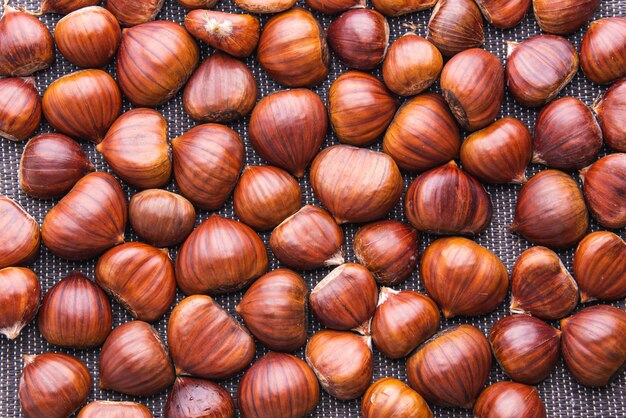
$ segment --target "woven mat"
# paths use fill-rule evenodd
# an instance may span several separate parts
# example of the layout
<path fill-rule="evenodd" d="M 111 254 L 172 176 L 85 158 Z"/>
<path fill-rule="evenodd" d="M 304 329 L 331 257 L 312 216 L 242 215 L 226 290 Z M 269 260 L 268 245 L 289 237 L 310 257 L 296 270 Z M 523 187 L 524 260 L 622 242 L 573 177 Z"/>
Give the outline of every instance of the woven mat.
<path fill-rule="evenodd" d="M 68 353 L 84 361 L 90 370 L 94 381 L 89 400 L 133 400 L 147 405 L 157 417 L 162 417 L 167 396 L 165 392 L 152 397 L 136 398 L 97 388 L 99 350 L 66 350 L 46 344 L 32 321 L 16 341 L 10 342 L 4 338 L 0 339 L 0 418 L 21 416 L 17 392 L 22 366 L 21 355 L 38 354 L 52 351 Z M 584 388 L 571 377 L 561 360 L 551 376 L 537 387 L 550 417 L 626 417 L 626 377 L 624 373 L 608 387 L 597 389 Z M 488 229 L 474 239 L 496 253 L 510 270 L 519 254 L 530 246 L 528 242 L 507 232 L 514 215 L 514 207 L 519 186 L 506 185 L 496 186 L 491 185 L 486 187 L 491 196 L 494 208 L 493 219 Z M 31 199 L 18 186 L 18 166 L 25 142 L 15 143 L 2 139 L 0 143 L 0 193 L 18 201 L 41 223 L 46 213 L 56 202 Z M 61 259 L 42 247 L 38 260 L 31 267 L 39 275 L 44 292 L 73 270 L 80 270 L 93 279 L 94 261 L 76 263 Z M 530 12 L 521 24 L 511 30 L 497 30 L 485 23 L 485 49 L 498 55 L 504 64 L 506 57 L 506 41 L 522 41 L 541 32 Z M 337 400 L 324 392 L 313 417 L 360 417 L 360 400 L 347 402 Z M 168 121 L 170 138 L 174 138 L 192 127 L 195 123 L 184 113 L 180 94 L 158 109 Z M 591 84 L 580 71 L 560 95 L 577 97 L 590 105 L 603 87 Z M 52 81 L 78 69 L 58 53 L 51 69 L 36 74 L 37 85 L 41 95 Z M 472 323 L 486 334 L 497 320 L 508 315 L 508 298 L 495 313 L 478 317 L 442 320 L 442 328 L 459 323 Z M 391 376 L 406 381 L 405 360 L 389 360 L 375 350 L 375 364 L 374 379 Z M 407 31 L 401 24 L 409 22 L 419 25 L 417 33 L 425 37 L 430 10 L 391 19 L 391 42 Z M 500 116 L 516 116 L 533 129 L 537 110 L 524 109 L 507 93 Z M 282 88 L 271 80 L 251 56 L 246 61 L 258 82 L 260 98 Z M 230 125 L 246 140 L 246 165 L 265 164 L 255 153 L 247 138 L 248 117 Z M 626 15 L 626 2 L 622 0 L 604 0 L 594 18 Z M 186 12 L 175 0 L 167 0 L 158 18 L 182 23 Z M 314 90 L 326 101 L 328 89 L 337 76 L 348 70 L 333 57 L 329 77 Z M 110 171 L 102 157 L 96 152 L 93 144 L 83 142 L 83 146 L 98 171 Z M 242 296 L 242 292 L 216 297 L 217 301 L 235 316 L 234 308 Z M 435 417 L 472 417 L 470 410 L 434 408 Z M 355 261 L 351 246 L 357 226 L 347 224 L 344 228 L 347 260 Z M 116 326 L 133 319 L 118 304 L 113 303 L 113 321 Z M 320 204 L 313 195 L 306 175 L 301 181 L 304 203 Z M 311 289 L 328 271 L 323 269 L 310 272 L 301 272 Z M 425 291 L 417 271 L 399 288 Z M 220 382 L 235 396 L 240 375 Z M 215 9 L 232 12 L 239 11 L 231 0 L 222 0 Z M 508 379 L 495 364 L 488 383 Z M 218 213 L 223 216 L 236 219 L 231 200 Z M 60 15 L 46 15 L 41 18 L 52 31 Z M 388 217 L 407 222 L 399 203 Z M 571 272 L 573 250 L 559 253 L 565 264 Z M 578 49 L 586 26 L 568 38 Z M 169 313 L 154 325 L 164 338 Z M 317 18 L 326 29 L 330 23 L 331 17 L 316 12 Z M 21 4 L 32 10 L 39 8 L 36 0 L 22 0 Z M 320 323 L 311 316 L 310 334 L 322 328 Z M 421 240 L 421 252 L 434 239 L 425 234 Z M 325 146 L 338 142 L 329 129 Z M 202 43 L 202 59 L 208 57 L 213 51 Z M 281 267 L 274 257 L 270 257 L 270 270 Z M 197 224 L 208 217 L 209 212 L 201 211 L 197 218 Z M 268 351 L 258 343 L 257 359 Z M 139 239 L 129 228 L 126 238 L 132 241 Z M 542 168 L 532 165 L 527 172 L 528 177 Z M 50 126 L 43 122 L 39 132 L 51 132 Z M 405 189 L 414 178 L 405 174 Z M 129 198 L 136 190 L 123 186 Z M 116 68 L 110 63 L 107 69 L 113 76 Z M 260 235 L 267 244 L 269 232 Z M 615 231 L 624 239 L 626 230 Z M 173 180 L 167 189 L 176 191 Z M 597 223 L 592 222 L 592 230 L 600 229 Z M 623 299 L 614 305 L 624 308 Z M 130 110 L 130 104 L 126 102 L 123 110 Z M 371 148 L 381 149 L 380 141 Z M 295 354 L 302 358 L 304 349 Z M 184 297 L 179 291 L 177 302 Z M 436 84 L 431 90 L 439 91 Z M 268 17 L 261 17 L 263 23 Z M 375 74 L 380 77 L 380 69 Z"/>

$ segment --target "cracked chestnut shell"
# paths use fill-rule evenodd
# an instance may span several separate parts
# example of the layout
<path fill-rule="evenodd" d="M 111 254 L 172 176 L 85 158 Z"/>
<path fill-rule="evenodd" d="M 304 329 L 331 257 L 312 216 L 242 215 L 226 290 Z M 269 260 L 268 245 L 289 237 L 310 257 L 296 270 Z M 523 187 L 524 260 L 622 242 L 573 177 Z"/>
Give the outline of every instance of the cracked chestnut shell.
<path fill-rule="evenodd" d="M 136 0 L 132 1 L 122 0 L 106 0 L 106 7 L 119 21 L 123 26 L 128 27 L 134 26 L 154 20 L 161 10 L 165 0 Z"/>
<path fill-rule="evenodd" d="M 535 387 L 513 382 L 498 382 L 487 387 L 479 396 L 473 410 L 475 418 L 505 418 L 510 417 L 513 412 L 517 418 L 546 418 L 546 411 L 542 401 L 537 392 Z"/>
<path fill-rule="evenodd" d="M 609 84 L 618 80 L 626 75 L 626 17 L 620 16 L 614 16 L 612 17 L 604 18 L 591 22 L 588 29 L 583 38 L 580 48 L 580 63 L 584 73 L 592 82 L 599 84 Z"/>
<path fill-rule="evenodd" d="M 435 45 L 440 50 L 444 57 L 451 57 L 457 53 L 467 49 L 480 47 L 484 41 L 483 18 L 479 8 L 473 0 L 439 0 L 432 11 L 430 19 L 428 23 L 428 32 L 427 39 Z"/>
<path fill-rule="evenodd" d="M 545 32 L 561 35 L 565 35 L 573 33 L 587 22 L 593 15 L 600 5 L 601 0 L 578 0 L 574 1 L 566 0 L 533 0 L 533 7 L 535 18 L 541 29 Z"/>
<path fill-rule="evenodd" d="M 114 418 L 124 418 L 128 417 L 133 418 L 152 418 L 153 416 L 149 409 L 145 406 L 139 403 L 133 402 L 124 402 L 102 400 L 98 401 L 94 401 L 88 404 L 79 411 L 77 418 L 97 418 L 101 417 Z"/>
<path fill-rule="evenodd" d="M 490 24 L 501 29 L 508 29 L 517 26 L 524 18 L 531 4 L 531 0 L 475 0 L 483 15 Z"/>
<path fill-rule="evenodd" d="M 229 392 L 221 386 L 207 380 L 178 376 L 168 397 L 164 412 L 166 418 L 208 417 L 221 418 L 233 418 L 235 415 L 235 406 L 232 398 Z"/>
<path fill-rule="evenodd" d="M 366 391 L 361 402 L 361 413 L 364 418 L 374 418 L 392 416 L 396 416 L 399 418 L 433 418 L 433 414 L 425 400 L 421 396 L 402 381 L 392 378 L 382 378 L 373 383 Z"/>
<path fill-rule="evenodd" d="M 6 336 L 9 340 L 13 340 L 17 338 L 25 326 L 33 319 L 36 314 L 40 304 L 41 288 L 37 275 L 31 269 L 16 267 L 0 268 L 0 333 Z"/>
<path fill-rule="evenodd" d="M 237 14 L 208 10 L 193 10 L 186 15 L 185 20 L 185 28 L 196 38 L 206 43 L 215 48 L 235 57 L 246 57 L 252 54 L 257 45 L 260 34 L 260 21 L 255 17 L 248 14 Z M 226 84 L 229 81 L 223 80 Z"/>
<path fill-rule="evenodd" d="M 42 113 L 41 100 L 33 78 L 22 78 L 15 77 L 0 79 L 0 91 L 2 91 L 2 95 L 0 95 L 0 137 L 13 141 L 22 141 L 30 137 L 39 127 Z"/>
<path fill-rule="evenodd" d="M 608 228 L 618 229 L 626 226 L 626 153 L 615 153 L 606 156 L 598 160 L 588 167 L 581 169 L 580 174 L 583 184 L 583 191 L 587 205 L 592 216 L 602 225 Z"/>
<path fill-rule="evenodd" d="M 626 126 L 623 122 L 626 118 L 626 78 L 613 84 L 606 92 L 603 97 L 599 97 L 593 105 L 592 109 L 596 114 L 602 130 L 604 142 L 610 147 L 617 151 L 626 152 Z"/>
<path fill-rule="evenodd" d="M 0 228 L 4 237 L 0 242 L 0 268 L 30 264 L 38 255 L 41 241 L 39 224 L 31 215 L 27 213 L 21 205 L 5 196 L 0 194 Z"/>

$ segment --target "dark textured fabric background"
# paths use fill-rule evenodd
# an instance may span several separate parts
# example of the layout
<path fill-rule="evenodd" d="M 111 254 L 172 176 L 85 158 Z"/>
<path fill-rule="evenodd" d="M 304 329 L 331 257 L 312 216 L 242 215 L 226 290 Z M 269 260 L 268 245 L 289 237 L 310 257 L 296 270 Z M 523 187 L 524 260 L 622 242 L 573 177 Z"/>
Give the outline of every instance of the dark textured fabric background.
<path fill-rule="evenodd" d="M 31 322 L 16 341 L 0 340 L 0 417 L 18 417 L 20 413 L 17 391 L 22 365 L 21 355 L 38 354 L 52 351 L 69 353 L 83 360 L 91 371 L 94 384 L 88 400 L 134 400 L 147 405 L 157 417 L 161 417 L 168 393 L 146 398 L 135 398 L 98 388 L 98 350 L 65 350 L 47 344 L 40 335 L 35 324 Z M 549 417 L 626 417 L 626 377 L 624 373 L 608 387 L 596 389 L 584 388 L 572 378 L 561 361 L 549 378 L 538 386 L 538 391 L 546 406 Z M 531 244 L 509 232 L 508 227 L 513 218 L 515 202 L 520 186 L 507 185 L 497 186 L 489 185 L 487 189 L 491 196 L 494 208 L 493 219 L 488 229 L 475 238 L 477 242 L 495 252 L 510 270 L 519 254 Z M 25 142 L 15 143 L 2 139 L 0 143 L 0 192 L 19 202 L 41 223 L 46 213 L 57 202 L 36 200 L 27 196 L 18 186 L 18 166 Z M 31 266 L 38 275 L 44 292 L 73 270 L 80 270 L 93 279 L 94 260 L 78 263 L 61 259 L 42 247 L 38 260 Z M 506 41 L 522 41 L 541 32 L 530 11 L 521 24 L 510 30 L 498 30 L 485 23 L 485 49 L 497 54 L 504 65 L 506 58 Z M 194 126 L 194 122 L 184 113 L 180 93 L 159 109 L 168 121 L 170 138 L 174 138 Z M 359 401 L 346 402 L 337 400 L 324 393 L 313 417 L 355 417 L 360 415 Z M 590 106 L 595 97 L 606 88 L 590 83 L 580 71 L 559 96 L 576 96 Z M 508 315 L 508 298 L 497 311 L 485 316 L 442 320 L 442 328 L 459 323 L 472 323 L 486 334 L 497 320 Z M 426 11 L 391 19 L 391 42 L 407 31 L 403 23 L 410 22 L 418 25 L 418 34 L 425 36 L 431 11 Z M 36 74 L 37 85 L 41 95 L 54 79 L 78 69 L 58 53 L 51 69 Z M 375 350 L 375 366 L 374 379 L 390 376 L 406 380 L 404 360 L 388 360 Z M 523 108 L 507 94 L 500 116 L 516 116 L 533 129 L 537 111 Z M 283 87 L 270 79 L 251 56 L 246 60 L 259 84 L 259 99 Z M 246 141 L 246 165 L 265 164 L 255 153 L 247 138 L 248 117 L 231 125 Z M 626 4 L 625 0 L 603 0 L 594 20 L 601 17 L 625 15 Z M 158 18 L 182 23 L 186 12 L 175 0 L 167 0 Z M 325 100 L 331 84 L 346 68 L 333 57 L 330 74 L 326 80 L 314 90 Z M 81 143 L 98 171 L 109 171 L 107 165 L 91 143 Z M 242 296 L 242 292 L 216 297 L 218 301 L 235 316 L 234 308 Z M 433 408 L 437 417 L 472 417 L 469 410 Z M 357 227 L 347 224 L 345 231 L 346 260 L 353 261 L 352 239 Z M 114 327 L 132 319 L 118 304 L 113 303 Z M 307 175 L 301 181 L 304 203 L 320 204 L 312 194 Z M 424 291 L 417 271 L 399 288 Z M 317 270 L 303 274 L 311 289 L 329 270 Z M 235 396 L 240 375 L 220 382 Z M 221 0 L 215 9 L 233 12 L 239 11 L 231 0 Z M 508 379 L 495 363 L 488 383 Z M 400 202 L 390 214 L 390 218 L 406 221 Z M 52 30 L 59 19 L 60 15 L 46 15 L 41 18 Z M 578 49 L 586 26 L 568 38 Z M 169 313 L 154 325 L 164 338 Z M 573 250 L 560 252 L 564 263 L 571 271 Z M 218 213 L 235 219 L 231 200 Z M 22 0 L 21 4 L 32 10 L 38 9 L 38 0 Z M 331 23 L 330 17 L 317 13 L 317 17 L 325 29 Z M 434 238 L 425 234 L 421 239 L 421 252 Z M 320 329 L 320 323 L 311 316 L 310 334 Z M 329 129 L 325 146 L 336 143 L 336 139 Z M 212 52 L 209 46 L 202 44 L 202 58 L 208 57 Z M 197 224 L 208 217 L 209 212 L 201 211 L 197 218 Z M 529 177 L 542 168 L 532 165 L 526 173 Z M 134 241 L 138 238 L 128 227 L 127 240 Z M 43 122 L 38 132 L 50 132 L 50 126 Z M 258 343 L 257 358 L 268 351 Z M 270 269 L 279 268 L 279 263 L 271 256 Z M 413 179 L 412 175 L 404 175 L 405 188 Z M 124 185 L 128 198 L 136 191 Z M 112 62 L 106 69 L 114 76 L 115 68 Z M 592 230 L 599 230 L 598 223 L 592 222 Z M 267 243 L 270 233 L 260 235 Z M 176 190 L 173 180 L 167 189 Z M 624 300 L 614 304 L 624 308 Z M 295 354 L 303 358 L 303 348 Z M 619 230 L 619 236 L 626 236 L 625 230 Z M 371 148 L 380 149 L 380 141 Z M 171 250 L 172 259 L 176 253 L 176 248 Z M 124 111 L 131 107 L 125 101 Z M 184 297 L 179 291 L 177 301 Z M 20 1 L 12 0 L 14 7 Z M 431 90 L 438 91 L 437 84 Z"/>

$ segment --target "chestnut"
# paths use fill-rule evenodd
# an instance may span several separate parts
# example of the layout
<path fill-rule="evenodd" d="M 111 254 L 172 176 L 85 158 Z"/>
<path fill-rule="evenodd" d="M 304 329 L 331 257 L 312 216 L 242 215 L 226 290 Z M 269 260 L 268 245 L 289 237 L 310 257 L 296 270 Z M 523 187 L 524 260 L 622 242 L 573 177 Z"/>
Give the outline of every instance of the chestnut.
<path fill-rule="evenodd" d="M 392 158 L 385 154 L 376 151 L 345 145 L 336 145 L 325 149 L 317 155 L 312 164 L 310 174 L 311 184 L 314 194 L 329 211 L 339 224 L 351 222 L 356 223 L 373 221 L 384 217 L 400 200 L 403 188 L 402 177 L 398 168 Z"/>
<path fill-rule="evenodd" d="M 436 5 L 437 0 L 372 0 L 372 4 L 375 9 L 386 16 L 394 17 L 428 9 Z"/>
<path fill-rule="evenodd" d="M 497 28 L 504 29 L 512 28 L 518 25 L 523 19 L 531 4 L 531 0 L 507 0 L 503 1 L 499 0 L 475 0 L 483 15 L 488 22 Z"/>
<path fill-rule="evenodd" d="M 490 183 L 511 183 L 524 184 L 527 180 L 525 174 L 526 168 L 531 161 L 533 149 L 530 131 L 524 123 L 513 117 L 505 117 L 495 122 L 487 127 L 468 136 L 461 146 L 460 155 L 462 165 L 465 170 L 480 181 Z"/>
<path fill-rule="evenodd" d="M 345 11 L 352 8 L 359 6 L 365 6 L 365 0 L 306 0 L 307 5 L 314 10 L 327 14 L 331 15 L 335 15 Z"/>
<path fill-rule="evenodd" d="M 302 177 L 307 166 L 318 152 L 326 135 L 328 123 L 328 118 L 326 108 L 318 95 L 307 89 L 292 89 L 273 93 L 260 100 L 253 110 L 250 118 L 249 131 L 249 138 L 253 147 L 261 157 L 273 164 L 288 171 L 297 177 Z"/>
<path fill-rule="evenodd" d="M 190 375 L 212 379 L 221 379 L 232 376 L 247 367 L 254 357 L 255 351 L 255 344 L 253 338 L 242 325 L 209 296 L 195 295 L 184 299 L 173 309 L 168 322 L 167 337 L 171 353 L 176 369 L 177 375 Z"/>
<path fill-rule="evenodd" d="M 509 42 L 506 67 L 506 77 L 509 90 L 515 99 L 523 105 L 529 107 L 538 107 L 552 100 L 572 79 L 578 70 L 579 58 L 575 48 L 568 40 L 562 37 L 553 35 L 538 35 L 519 43 Z"/>
<path fill-rule="evenodd" d="M 293 7 L 297 0 L 234 0 L 235 4 L 240 8 L 249 12 L 262 14 L 271 13 L 275 13 L 284 11 Z"/>
<path fill-rule="evenodd" d="M 380 80 L 369 74 L 358 71 L 349 71 L 340 75 L 331 86 L 328 93 L 328 98 L 330 121 L 333 129 L 340 142 L 357 146 L 365 146 L 374 141 L 384 133 L 393 118 L 399 103 Z"/>
<path fill-rule="evenodd" d="M 193 10 L 186 15 L 185 20 L 185 28 L 196 38 L 219 50 L 223 51 L 230 55 L 237 57 L 245 57 L 251 55 L 257 45 L 260 35 L 260 22 L 256 17 L 246 14 L 237 14 L 206 10 Z M 229 82 L 224 80 L 224 85 Z"/>
<path fill-rule="evenodd" d="M 615 307 L 604 305 L 597 305 L 586 308 L 567 318 L 561 320 L 563 358 L 569 370 L 578 381 L 584 385 L 594 387 L 605 386 L 616 377 L 620 375 L 626 361 L 626 311 Z"/>
<path fill-rule="evenodd" d="M 156 321 L 168 310 L 174 301 L 176 290 L 176 283 L 174 275 L 174 269 L 167 250 L 162 250 L 143 243 L 128 242 L 120 245 L 109 250 L 101 256 L 96 265 L 95 272 L 96 282 L 108 293 L 131 313 L 134 318 L 148 322 Z"/>
<path fill-rule="evenodd" d="M 480 395 L 476 401 L 473 411 L 476 418 L 505 418 L 510 417 L 513 410 L 517 418 L 546 418 L 546 411 L 542 401 L 537 392 L 535 387 L 513 382 L 498 382 L 487 387 Z"/>
<path fill-rule="evenodd" d="M 522 188 L 517 199 L 514 221 L 511 225 L 511 231 L 521 235 L 528 240 L 540 245 L 555 249 L 572 247 L 584 237 L 589 226 L 588 215 L 583 196 L 575 181 L 569 175 L 557 170 L 545 170 L 533 176 Z"/>
<path fill-rule="evenodd" d="M 580 171 L 580 176 L 583 182 L 583 190 L 586 202 L 592 216 L 602 225 L 609 228 L 618 229 L 626 226 L 626 153 L 617 153 L 607 155 Z"/>
<path fill-rule="evenodd" d="M 592 82 L 599 84 L 609 84 L 618 80 L 626 75 L 626 17 L 618 16 L 614 16 L 596 20 L 591 23 L 583 38 L 580 48 L 580 63 L 584 73 Z"/>
<path fill-rule="evenodd" d="M 591 108 L 596 114 L 602 130 L 604 142 L 610 147 L 617 151 L 626 152 L 626 125 L 622 122 L 626 117 L 626 79 L 615 82 L 607 91 L 602 98 L 600 95 Z"/>
<path fill-rule="evenodd" d="M 237 395 L 239 409 L 244 417 L 249 418 L 276 417 L 285 417 L 302 418 L 313 412 L 317 405 L 320 395 L 319 385 L 315 374 L 305 362 L 294 356 L 282 353 L 269 352 L 250 367 L 245 373 L 239 384 Z"/>
<path fill-rule="evenodd" d="M 106 7 L 119 21 L 124 27 L 129 27 L 152 21 L 156 18 L 164 4 L 164 0 L 135 0 L 130 2 L 125 0 L 106 0 Z"/>
<path fill-rule="evenodd" d="M 309 11 L 299 8 L 294 8 L 270 18 L 265 25 L 260 37 L 257 50 L 257 59 L 262 67 L 275 81 L 290 87 L 315 86 L 325 79 L 329 70 L 329 53 L 324 30 L 316 19 Z"/>
<path fill-rule="evenodd" d="M 310 293 L 309 300 L 310 307 L 314 315 L 328 328 L 338 330 L 348 330 L 352 329 L 366 336 L 370 333 L 370 321 L 376 309 L 378 294 L 378 289 L 374 278 L 366 268 L 354 263 L 346 263 L 334 269 L 319 282 Z"/>
<path fill-rule="evenodd" d="M 87 401 L 92 381 L 89 371 L 83 362 L 70 355 L 58 353 L 47 353 L 39 355 L 24 355 L 24 366 L 19 383 L 19 396 L 21 411 L 26 418 L 37 418 L 41 417 L 54 418 L 64 418 L 69 416 Z"/>
<path fill-rule="evenodd" d="M 436 93 L 427 92 L 407 100 L 396 113 L 384 136 L 383 149 L 386 154 L 390 155 L 401 169 L 422 172 L 436 167 L 446 163 L 458 156 L 461 143 L 460 133 L 454 117 L 444 99 Z"/>
<path fill-rule="evenodd" d="M 460 315 L 467 316 L 481 315 L 495 310 L 498 305 L 503 302 L 508 290 L 508 273 L 506 267 L 494 253 L 468 239 L 460 237 L 439 238 L 428 246 L 423 254 L 420 267 L 420 272 L 425 288 L 429 295 L 442 309 L 444 317 L 449 318 Z"/>
<path fill-rule="evenodd" d="M 317 376 L 322 386 L 328 393 L 337 398 L 343 400 L 355 399 L 362 395 L 370 385 L 372 379 L 374 366 L 371 344 L 371 337 L 358 335 L 353 333 L 328 330 L 322 330 L 314 334 L 306 345 L 306 360 Z"/>
<path fill-rule="evenodd" d="M 445 329 L 437 334 L 425 343 L 407 360 L 406 367 L 408 379 L 412 387 L 430 403 L 438 406 L 451 407 L 472 408 L 476 399 L 487 381 L 491 367 L 491 354 L 488 341 L 480 330 L 470 325 L 465 324 Z"/>
<path fill-rule="evenodd" d="M 238 177 L 243 167 L 245 151 L 243 142 L 237 133 L 230 128 L 223 125 L 210 123 L 196 126 L 170 142 L 173 155 L 173 170 L 175 181 L 182 195 L 199 208 L 209 210 L 216 210 L 226 202 L 237 182 Z"/>
<path fill-rule="evenodd" d="M 88 159 L 82 147 L 72 139 L 64 135 L 55 133 L 45 133 L 32 138 L 25 146 L 21 157 L 18 178 L 20 186 L 29 196 L 41 199 L 50 199 L 63 196 L 67 192 L 87 173 L 94 171 L 94 167 Z"/>
<path fill-rule="evenodd" d="M 41 294 L 41 287 L 37 276 L 33 271 L 26 268 L 14 267 L 0 269 L 0 333 L 6 336 L 9 340 L 13 340 L 17 338 L 23 329 L 34 317 L 39 307 Z"/>
<path fill-rule="evenodd" d="M 190 9 L 209 9 L 215 6 L 218 0 L 178 0 L 178 3 L 185 8 Z"/>
<path fill-rule="evenodd" d="M 359 7 L 344 12 L 330 24 L 326 32 L 329 46 L 335 53 L 340 61 L 350 68 L 361 70 L 372 70 L 383 61 L 387 51 L 389 39 L 389 25 L 385 17 L 375 10 Z"/>
<path fill-rule="evenodd" d="M 250 112 L 256 103 L 257 93 L 257 84 L 251 71 L 244 63 L 221 52 L 216 52 L 201 64 L 191 77 L 183 93 L 183 106 L 186 112 L 195 120 L 199 122 L 209 122 L 226 123 L 242 118 Z"/>
<path fill-rule="evenodd" d="M 36 15 L 48 13 L 68 14 L 76 10 L 87 7 L 96 5 L 101 2 L 98 0 L 42 0 L 40 10 Z"/>
<path fill-rule="evenodd" d="M 393 359 L 398 359 L 406 356 L 417 347 L 437 332 L 440 324 L 439 308 L 432 299 L 420 293 L 410 290 L 397 291 L 387 287 L 383 287 L 380 292 L 378 304 L 371 325 L 371 333 L 374 344 L 384 355 Z"/>
<path fill-rule="evenodd" d="M 565 35 L 573 33 L 587 22 L 594 14 L 600 4 L 601 0 L 577 0 L 572 2 L 571 0 L 533 0 L 533 7 L 535 18 L 541 29 L 545 32 L 561 35 Z"/>
<path fill-rule="evenodd" d="M 561 331 L 556 329 L 539 319 L 526 315 L 511 315 L 501 319 L 490 329 L 489 340 L 495 358 L 504 372 L 514 380 L 526 384 L 537 384 L 546 379 L 555 367 L 560 355 L 560 343 Z"/>
<path fill-rule="evenodd" d="M 268 230 L 275 227 L 300 209 L 302 205 L 302 191 L 297 181 L 288 173 L 276 167 L 269 166 L 245 166 L 233 193 L 233 202 L 234 210 L 240 220 L 258 231 Z"/>
<path fill-rule="evenodd" d="M 438 49 L 430 42 L 413 32 L 409 32 L 396 40 L 390 46 L 383 63 L 382 72 L 384 81 L 388 88 L 395 93 L 402 96 L 412 96 L 418 94 L 427 89 L 439 78 L 443 65 L 443 58 Z"/>
<path fill-rule="evenodd" d="M 314 269 L 319 267 L 339 265 L 344 262 L 343 253 L 343 232 L 329 213 L 323 209 L 312 205 L 306 205 L 285 220 L 275 228 L 271 235 L 269 245 L 277 259 L 283 263 L 298 269 Z"/>
<path fill-rule="evenodd" d="M 2 95 L 0 95 L 0 136 L 11 141 L 22 141 L 28 138 L 36 131 L 40 124 L 42 111 L 41 104 L 41 99 L 36 87 L 34 78 L 19 78 L 6 78 L 0 79 L 0 91 L 2 91 Z"/>
<path fill-rule="evenodd" d="M 435 45 L 440 50 L 444 57 L 450 57 L 466 49 L 476 48 L 482 45 L 484 41 L 483 20 L 481 11 L 473 0 L 439 0 L 432 11 L 430 19 L 428 23 L 428 32 L 427 39 Z"/>
<path fill-rule="evenodd" d="M 361 413 L 363 418 L 374 418 L 392 416 L 412 418 L 433 418 L 433 414 L 425 400 L 415 391 L 401 381 L 394 378 L 382 378 L 373 383 L 366 391 L 361 402 Z"/>
<path fill-rule="evenodd" d="M 235 415 L 235 406 L 232 398 L 228 391 L 218 384 L 205 380 L 180 376 L 175 379 L 174 385 L 168 397 L 164 412 L 166 418 L 186 418 L 192 416 L 205 416 L 219 418 L 233 418 Z"/>
<path fill-rule="evenodd" d="M 354 236 L 353 246 L 355 258 L 372 273 L 378 283 L 384 285 L 393 285 L 401 283 L 412 275 L 418 260 L 419 240 L 419 234 L 410 226 L 397 221 L 385 220 L 363 226 Z"/>
<path fill-rule="evenodd" d="M 149 396 L 163 391 L 173 383 L 175 378 L 174 370 L 163 341 L 156 330 L 146 322 L 138 321 L 131 321 L 123 324 L 112 331 L 101 349 L 99 363 L 100 388 L 112 390 L 134 396 Z"/>
<path fill-rule="evenodd" d="M 617 300 L 626 297 L 626 243 L 617 235 L 607 231 L 597 231 L 586 236 L 579 244 L 574 254 L 573 267 L 573 273 L 580 290 L 580 299 L 582 303 L 598 300 Z"/>
<path fill-rule="evenodd" d="M 102 345 L 111 331 L 112 325 L 112 312 L 109 299 L 101 288 L 79 272 L 73 272 L 52 287 L 45 295 L 39 311 L 38 322 L 38 328 L 42 335 L 50 344 L 73 348 L 92 348 Z"/>
<path fill-rule="evenodd" d="M 293 271 L 286 269 L 277 269 L 257 279 L 246 292 L 236 308 L 237 313 L 242 317 L 247 327 L 255 337 L 271 350 L 282 351 L 294 351 L 301 347 L 307 341 L 307 304 L 308 288 L 302 277 Z"/>
<path fill-rule="evenodd" d="M 139 403 L 131 402 L 104 401 L 94 401 L 88 404 L 79 411 L 77 418 L 96 418 L 105 416 L 109 418 L 123 418 L 127 417 L 138 418 L 152 418 L 153 416 L 149 409 L 145 406 Z"/>
<path fill-rule="evenodd" d="M 479 182 L 469 175 L 463 172 L 453 160 L 447 164 L 429 171 L 417 177 L 411 184 L 406 192 L 404 206 L 405 212 L 409 221 L 417 230 L 437 234 L 447 234 L 474 235 L 486 229 L 491 220 L 493 210 L 490 196 Z M 462 206 L 457 202 L 466 202 Z"/>
<path fill-rule="evenodd" d="M 13 266 L 26 265 L 34 261 L 38 254 L 41 242 L 39 225 L 35 219 L 25 211 L 23 207 L 14 201 L 0 194 L 0 229 L 4 237 L 0 241 L 0 268 Z"/>
<path fill-rule="evenodd" d="M 263 242 L 255 232 L 244 224 L 214 214 L 198 226 L 189 236 L 180 248 L 176 259 L 175 274 L 178 285 L 186 294 L 211 293 L 222 293 L 242 289 L 267 270 L 268 262 L 267 252 Z"/>

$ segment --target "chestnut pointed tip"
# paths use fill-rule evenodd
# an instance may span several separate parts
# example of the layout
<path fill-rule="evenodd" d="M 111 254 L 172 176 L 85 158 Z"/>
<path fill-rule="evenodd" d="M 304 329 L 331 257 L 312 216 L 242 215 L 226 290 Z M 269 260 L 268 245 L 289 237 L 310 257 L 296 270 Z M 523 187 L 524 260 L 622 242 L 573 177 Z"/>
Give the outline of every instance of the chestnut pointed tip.
<path fill-rule="evenodd" d="M 458 166 L 455 160 L 453 160 L 449 161 L 446 165 L 452 167 L 458 168 Z"/>
<path fill-rule="evenodd" d="M 98 153 L 102 153 L 102 146 L 103 148 L 102 142 L 98 142 L 100 143 L 97 143 L 95 148 Z"/>
<path fill-rule="evenodd" d="M 533 163 L 543 165 L 547 165 L 547 164 L 544 158 L 538 152 L 534 152 L 531 161 Z"/>
<path fill-rule="evenodd" d="M 507 57 L 509 57 L 512 53 L 514 50 L 519 44 L 518 42 L 510 41 L 505 41 L 507 48 Z"/>
<path fill-rule="evenodd" d="M 580 292 L 580 303 L 582 304 L 595 301 L 597 298 L 592 297 L 588 295 L 584 292 Z"/>
<path fill-rule="evenodd" d="M 38 355 L 23 355 L 22 358 L 23 361 L 25 366 L 30 364 L 34 361 L 37 356 Z"/>
<path fill-rule="evenodd" d="M 522 185 L 526 184 L 528 180 L 525 174 L 526 173 L 521 173 L 519 176 L 515 177 L 512 181 L 512 183 L 516 184 L 520 184 Z"/>
<path fill-rule="evenodd" d="M 0 334 L 2 334 L 6 336 L 9 340 L 15 340 L 19 335 L 21 331 L 21 327 L 17 325 L 12 327 L 3 329 L 0 330 Z"/>
<path fill-rule="evenodd" d="M 342 249 L 341 249 L 330 258 L 323 263 L 327 266 L 337 266 L 343 264 L 344 264 L 345 260 L 344 258 Z"/>
<path fill-rule="evenodd" d="M 456 313 L 447 308 L 442 308 L 442 312 L 444 317 L 447 319 L 454 318 L 456 315 Z"/>
<path fill-rule="evenodd" d="M 517 234 L 519 230 L 519 224 L 517 221 L 513 221 L 510 226 L 509 228 L 512 233 Z"/>
<path fill-rule="evenodd" d="M 586 175 L 588 171 L 591 167 L 591 165 L 588 166 L 583 168 L 579 170 L 579 175 L 581 180 L 584 183 Z"/>

